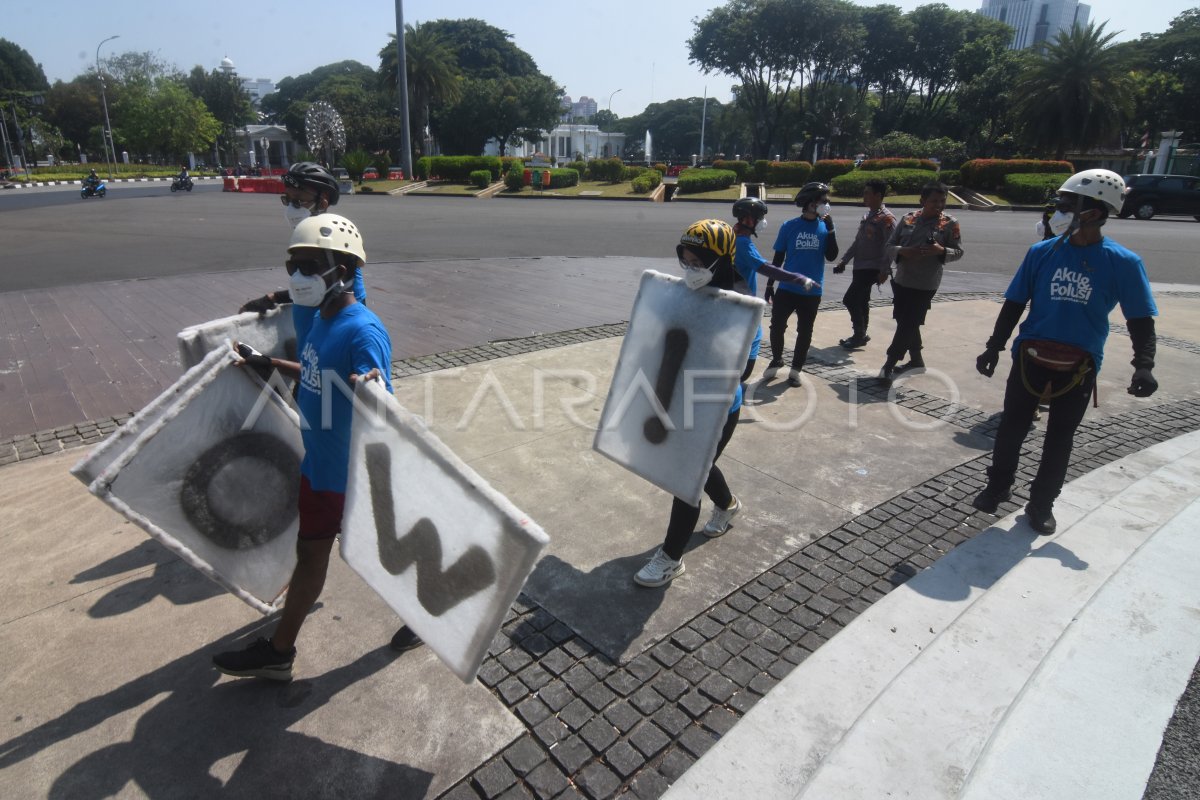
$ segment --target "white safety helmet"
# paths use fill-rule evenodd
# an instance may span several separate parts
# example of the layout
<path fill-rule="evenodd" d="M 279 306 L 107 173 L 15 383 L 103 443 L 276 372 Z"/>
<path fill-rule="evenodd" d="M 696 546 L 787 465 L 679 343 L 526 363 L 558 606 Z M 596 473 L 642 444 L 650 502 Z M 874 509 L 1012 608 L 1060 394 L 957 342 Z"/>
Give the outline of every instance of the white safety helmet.
<path fill-rule="evenodd" d="M 366 258 L 362 237 L 353 222 L 339 215 L 326 213 L 306 218 L 297 224 L 292 233 L 288 248 L 289 253 L 299 248 L 312 247 L 354 255 L 359 261 L 359 266 L 365 264 Z"/>
<path fill-rule="evenodd" d="M 1101 169 L 1089 169 L 1074 174 L 1064 182 L 1058 191 L 1089 197 L 1104 203 L 1116 214 L 1120 211 L 1125 184 L 1121 176 L 1109 170 Z"/>

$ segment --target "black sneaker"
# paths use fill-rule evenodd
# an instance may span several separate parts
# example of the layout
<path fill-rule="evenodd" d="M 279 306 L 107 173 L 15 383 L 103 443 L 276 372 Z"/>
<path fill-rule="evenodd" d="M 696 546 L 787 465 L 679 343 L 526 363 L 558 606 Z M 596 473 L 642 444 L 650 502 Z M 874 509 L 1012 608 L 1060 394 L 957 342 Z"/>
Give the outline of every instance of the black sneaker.
<path fill-rule="evenodd" d="M 1040 534 L 1045 535 L 1053 535 L 1056 531 L 1056 521 L 1052 513 L 1051 508 L 1037 505 L 1031 502 L 1026 505 L 1025 510 L 1028 521 L 1031 528 Z"/>
<path fill-rule="evenodd" d="M 885 364 L 881 369 L 876 379 L 881 383 L 887 385 L 891 385 L 895 376 L 895 366 L 891 364 Z"/>
<path fill-rule="evenodd" d="M 288 653 L 281 653 L 274 648 L 269 640 L 260 637 L 251 645 L 243 650 L 226 652 L 215 655 L 212 660 L 214 665 L 221 673 L 235 677 L 256 677 L 285 682 L 292 680 L 292 670 L 296 649 L 292 647 Z"/>
<path fill-rule="evenodd" d="M 919 359 L 910 359 L 910 361 L 897 365 L 894 369 L 897 374 L 899 374 L 911 371 L 916 372 L 923 372 L 925 369 L 925 365 L 923 361 Z"/>
<path fill-rule="evenodd" d="M 422 639 L 410 628 L 405 624 L 392 637 L 389 645 L 392 650 L 398 652 L 405 652 L 416 648 L 424 644 Z"/>
<path fill-rule="evenodd" d="M 860 336 L 856 335 L 839 340 L 839 345 L 846 349 L 853 349 L 860 348 L 866 345 L 872 338 L 865 334 Z"/>
<path fill-rule="evenodd" d="M 985 488 L 972 500 L 972 507 L 989 514 L 995 514 L 1000 503 L 1007 501 L 1011 496 L 1011 491 L 1008 489 L 1001 490 L 989 488 Z"/>

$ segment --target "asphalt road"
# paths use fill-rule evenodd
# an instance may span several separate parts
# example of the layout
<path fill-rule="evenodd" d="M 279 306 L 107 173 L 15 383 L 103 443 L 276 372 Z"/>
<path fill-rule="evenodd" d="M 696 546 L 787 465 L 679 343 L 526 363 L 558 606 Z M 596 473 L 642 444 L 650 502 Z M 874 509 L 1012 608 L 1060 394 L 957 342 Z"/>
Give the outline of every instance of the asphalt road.
<path fill-rule="evenodd" d="M 0 229 L 5 265 L 0 272 L 0 292 L 104 281 L 259 268 L 280 263 L 289 229 L 275 195 L 223 193 L 217 183 L 200 182 L 192 193 L 171 193 L 167 182 L 149 184 L 112 184 L 107 198 L 80 200 L 77 186 L 0 191 Z M 405 262 L 498 257 L 670 255 L 677 236 L 691 221 L 706 217 L 728 218 L 728 203 L 677 202 L 662 204 L 632 201 L 438 198 L 426 197 L 346 196 L 336 208 L 361 226 L 370 263 Z M 1111 219 L 1106 233 L 1143 256 L 1152 281 L 1191 284 L 1200 282 L 1194 253 L 1200 240 L 1200 226 L 1188 217 L 1147 221 Z M 954 266 L 960 271 L 1010 276 L 1034 238 L 1035 212 L 959 212 L 967 255 Z M 855 207 L 837 206 L 833 213 L 844 247 L 849 244 L 860 212 Z M 773 203 L 768 221 L 772 225 L 760 238 L 760 249 L 769 253 L 775 230 L 795 209 Z"/>

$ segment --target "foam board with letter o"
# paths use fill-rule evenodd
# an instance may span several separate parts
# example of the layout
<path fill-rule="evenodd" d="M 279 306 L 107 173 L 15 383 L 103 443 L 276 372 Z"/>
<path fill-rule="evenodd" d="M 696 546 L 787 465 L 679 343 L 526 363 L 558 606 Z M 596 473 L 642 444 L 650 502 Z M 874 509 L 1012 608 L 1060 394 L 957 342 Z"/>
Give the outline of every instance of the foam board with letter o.
<path fill-rule="evenodd" d="M 356 384 L 349 475 L 341 548 L 342 557 L 465 683 L 472 681 L 506 613 L 523 586 L 548 539 L 541 528 L 492 487 L 434 436 L 419 418 L 407 411 L 377 380 Z"/>
<path fill-rule="evenodd" d="M 734 395 L 765 305 L 760 299 L 709 287 L 691 291 L 680 279 L 650 270 L 643 273 L 593 446 L 595 450 L 675 496 L 693 504 L 698 504 Z"/>
<path fill-rule="evenodd" d="M 176 383 L 81 460 L 71 471 L 95 494 L 192 565 L 264 614 L 274 609 L 286 587 L 295 563 L 299 469 L 303 451 L 297 415 L 251 371 L 235 365 L 233 353 L 226 347 L 212 351 Z"/>

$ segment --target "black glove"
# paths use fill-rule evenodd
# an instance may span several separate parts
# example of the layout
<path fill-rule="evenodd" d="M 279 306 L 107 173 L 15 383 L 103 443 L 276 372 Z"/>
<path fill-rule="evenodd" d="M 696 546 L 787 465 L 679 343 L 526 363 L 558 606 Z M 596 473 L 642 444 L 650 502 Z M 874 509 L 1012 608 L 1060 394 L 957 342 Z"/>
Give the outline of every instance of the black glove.
<path fill-rule="evenodd" d="M 764 294 L 764 299 L 768 304 L 772 303 L 775 292 L 774 283 L 773 281 L 769 281 L 766 287 Z"/>
<path fill-rule="evenodd" d="M 286 290 L 281 290 L 269 293 L 259 298 L 251 300 L 246 303 L 239 309 L 239 313 L 254 312 L 262 314 L 269 310 L 276 308 L 280 304 L 291 303 L 290 293 Z"/>
<path fill-rule="evenodd" d="M 1135 369 L 1131 383 L 1127 390 L 1128 393 L 1137 397 L 1148 397 L 1154 394 L 1158 387 L 1158 384 L 1152 373 L 1151 369 L 1143 367 Z"/>
<path fill-rule="evenodd" d="M 241 365 L 253 369 L 263 381 L 269 381 L 273 368 L 271 358 L 263 354 L 247 344 L 241 343 L 235 343 L 235 350 L 242 359 Z"/>
<path fill-rule="evenodd" d="M 831 270 L 835 274 L 840 274 L 844 272 L 846 268 L 846 263 L 839 263 Z"/>
<path fill-rule="evenodd" d="M 832 233 L 835 228 L 833 219 L 830 215 L 826 215 L 823 219 L 826 226 L 828 232 Z"/>
<path fill-rule="evenodd" d="M 990 347 L 977 357 L 976 362 L 976 368 L 979 373 L 987 377 L 992 377 L 998 364 L 1001 351 Z"/>

